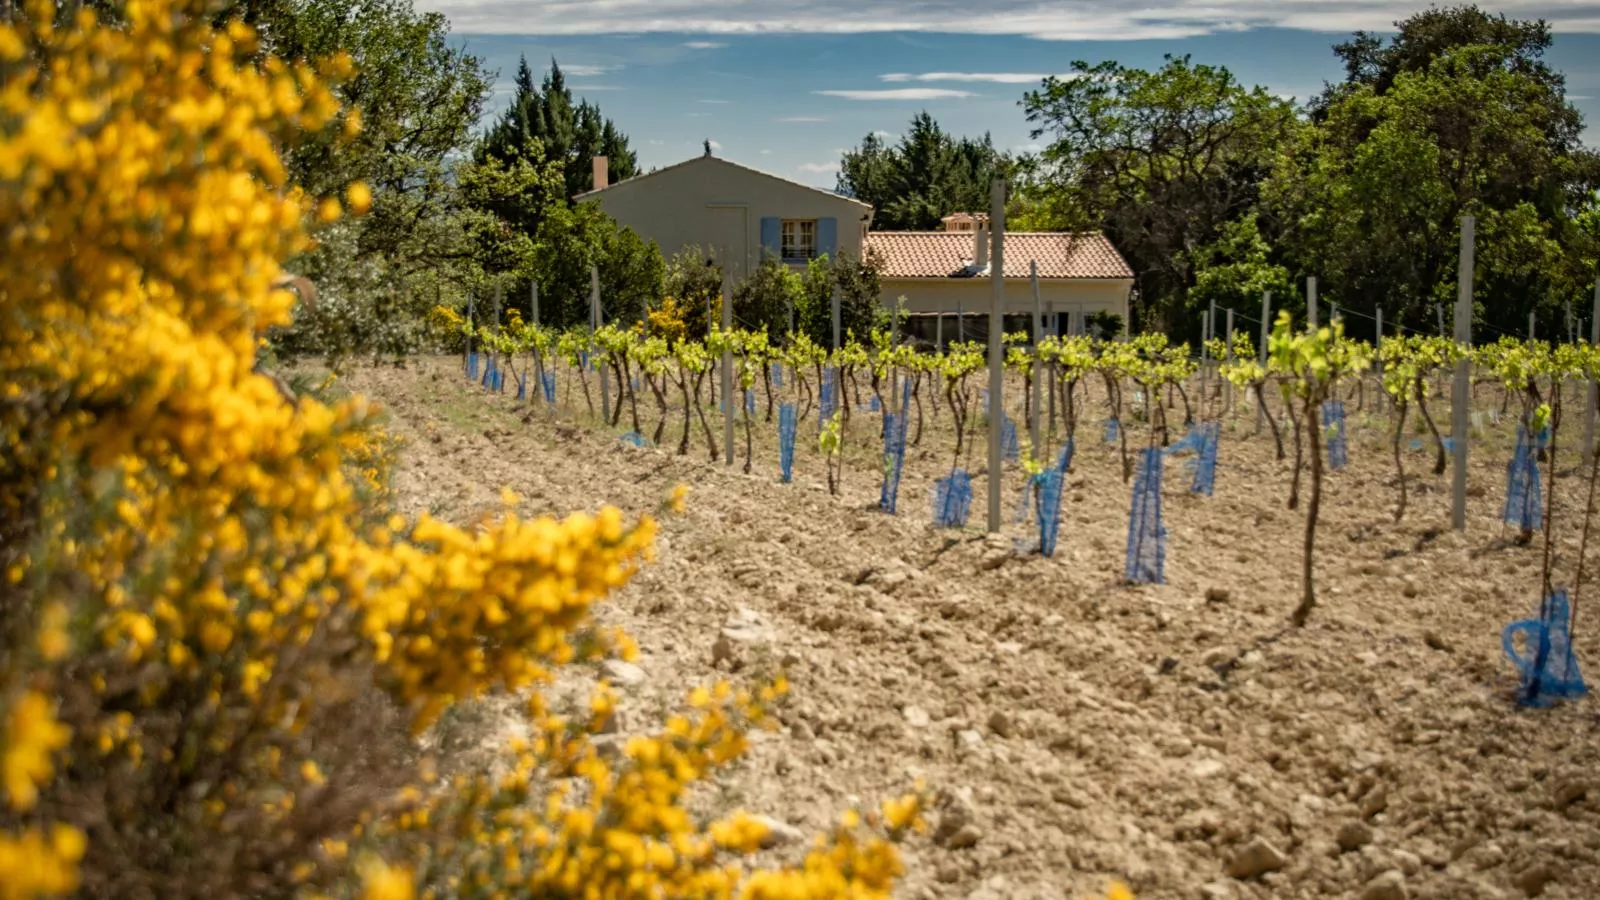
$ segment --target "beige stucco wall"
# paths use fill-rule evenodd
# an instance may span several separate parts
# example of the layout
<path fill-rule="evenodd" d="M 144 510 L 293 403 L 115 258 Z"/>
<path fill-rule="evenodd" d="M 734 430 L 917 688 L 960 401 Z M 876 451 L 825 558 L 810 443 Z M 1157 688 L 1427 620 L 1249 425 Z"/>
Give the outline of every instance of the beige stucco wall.
<path fill-rule="evenodd" d="M 891 308 L 901 296 L 905 296 L 907 309 L 910 313 L 955 312 L 959 308 L 968 315 L 989 311 L 992 300 L 992 282 L 987 278 L 967 279 L 909 280 L 882 279 L 882 301 Z M 1040 281 L 1040 300 L 1046 312 L 1070 312 L 1085 314 L 1107 311 L 1121 315 L 1126 323 L 1128 299 L 1132 284 L 1130 280 L 1091 281 L 1085 280 Z M 1010 314 L 1031 314 L 1033 309 L 1032 290 L 1028 279 L 1008 279 L 1005 285 L 1005 311 Z"/>
<path fill-rule="evenodd" d="M 864 229 L 861 218 L 871 210 L 865 205 L 709 157 L 691 161 L 650 176 L 624 182 L 580 200 L 596 202 L 603 211 L 648 240 L 654 240 L 669 259 L 687 245 L 718 245 L 732 282 L 736 283 L 759 263 L 761 250 L 760 224 L 763 217 L 790 219 L 836 218 L 838 248 L 860 259 Z"/>

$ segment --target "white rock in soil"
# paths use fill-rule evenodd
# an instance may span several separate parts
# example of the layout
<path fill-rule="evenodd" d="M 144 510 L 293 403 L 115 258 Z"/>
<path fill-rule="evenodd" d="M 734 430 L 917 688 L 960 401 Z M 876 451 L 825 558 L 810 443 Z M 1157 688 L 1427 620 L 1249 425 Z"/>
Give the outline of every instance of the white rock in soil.
<path fill-rule="evenodd" d="M 1379 875 L 1367 883 L 1360 895 L 1360 900 L 1409 900 L 1409 894 L 1403 873 L 1398 870 L 1390 870 Z"/>
<path fill-rule="evenodd" d="M 761 848 L 766 849 L 800 843 L 806 839 L 806 835 L 801 830 L 778 819 L 765 816 L 753 816 L 754 820 L 764 826 L 766 831 L 760 841 Z"/>
<path fill-rule="evenodd" d="M 1287 860 L 1283 853 L 1269 842 L 1260 837 L 1256 837 L 1236 854 L 1226 868 L 1228 876 L 1242 880 L 1256 878 L 1268 873 L 1279 871 L 1285 867 Z"/>
<path fill-rule="evenodd" d="M 1208 759 L 1197 762 L 1192 769 L 1193 776 L 1197 779 L 1208 779 L 1222 774 L 1225 770 L 1224 764 L 1218 760 Z"/>
<path fill-rule="evenodd" d="M 907 724 L 914 728 L 924 728 L 931 724 L 931 717 L 929 713 L 920 707 L 914 705 L 905 707 L 902 714 Z"/>
<path fill-rule="evenodd" d="M 957 744 L 962 750 L 969 751 L 974 751 L 983 747 L 983 739 L 981 733 L 973 729 L 965 729 L 957 733 Z"/>
<path fill-rule="evenodd" d="M 762 648 L 770 647 L 775 640 L 773 631 L 760 614 L 745 607 L 740 607 L 727 620 L 721 629 L 712 649 L 712 666 L 726 660 L 735 671 L 748 663 L 753 653 Z"/>
<path fill-rule="evenodd" d="M 601 663 L 600 670 L 601 678 L 616 685 L 631 686 L 642 684 L 647 677 L 643 669 L 636 665 L 625 661 L 613 659 L 607 659 Z"/>

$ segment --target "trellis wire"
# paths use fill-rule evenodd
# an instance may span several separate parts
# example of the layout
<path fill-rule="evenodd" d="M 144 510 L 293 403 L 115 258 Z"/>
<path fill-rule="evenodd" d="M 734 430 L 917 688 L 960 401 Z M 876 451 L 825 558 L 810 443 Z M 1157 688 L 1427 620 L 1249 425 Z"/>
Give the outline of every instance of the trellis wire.
<path fill-rule="evenodd" d="M 1537 453 L 1525 426 L 1519 424 L 1514 454 L 1508 466 L 1507 496 L 1502 515 L 1503 521 L 1525 531 L 1531 531 L 1539 527 L 1542 521 L 1541 490 L 1541 476 L 1537 463 Z"/>
<path fill-rule="evenodd" d="M 953 469 L 948 477 L 936 479 L 933 501 L 933 523 L 938 527 L 959 528 L 965 527 L 970 512 L 972 493 L 970 476 L 964 469 Z"/>
<path fill-rule="evenodd" d="M 1125 581 L 1134 584 L 1164 584 L 1165 541 L 1167 534 L 1162 522 L 1161 503 L 1162 451 L 1158 448 L 1147 448 L 1143 453 L 1137 471 L 1133 489 L 1125 563 Z"/>
<path fill-rule="evenodd" d="M 796 429 L 796 407 L 791 401 L 780 404 L 779 414 L 780 463 L 782 483 L 792 483 L 792 476 Z"/>
<path fill-rule="evenodd" d="M 1559 701 L 1587 696 L 1588 690 L 1582 678 L 1571 642 L 1570 626 L 1571 616 L 1566 589 L 1555 589 L 1545 604 L 1543 617 L 1510 623 L 1504 630 L 1502 636 L 1503 650 L 1522 676 L 1516 700 L 1520 705 L 1539 708 L 1552 706 Z M 1521 634 L 1526 655 L 1518 652 L 1515 641 Z"/>

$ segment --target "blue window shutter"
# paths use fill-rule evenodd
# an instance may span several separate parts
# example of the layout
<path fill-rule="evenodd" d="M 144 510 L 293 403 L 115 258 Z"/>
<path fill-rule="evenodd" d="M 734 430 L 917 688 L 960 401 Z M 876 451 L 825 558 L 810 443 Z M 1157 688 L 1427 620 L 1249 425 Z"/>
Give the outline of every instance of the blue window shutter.
<path fill-rule="evenodd" d="M 780 219 L 776 217 L 763 217 L 760 221 L 760 238 L 763 260 L 769 257 L 777 259 L 781 257 Z"/>
<path fill-rule="evenodd" d="M 817 249 L 819 254 L 825 254 L 831 259 L 835 257 L 837 249 L 837 218 L 828 217 L 819 219 L 817 223 Z"/>

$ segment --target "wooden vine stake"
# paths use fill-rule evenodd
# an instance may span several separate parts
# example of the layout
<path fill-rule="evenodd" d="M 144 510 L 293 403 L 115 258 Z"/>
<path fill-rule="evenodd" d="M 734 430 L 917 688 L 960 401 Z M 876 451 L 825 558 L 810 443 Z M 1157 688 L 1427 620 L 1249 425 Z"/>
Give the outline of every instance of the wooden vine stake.
<path fill-rule="evenodd" d="M 1471 325 L 1474 270 L 1474 241 L 1475 219 L 1469 215 L 1462 218 L 1457 301 L 1455 311 L 1455 340 L 1461 350 L 1455 364 L 1452 400 L 1453 438 L 1452 527 L 1459 531 L 1466 528 L 1466 508 L 1471 359 L 1465 351 L 1471 344 Z"/>

